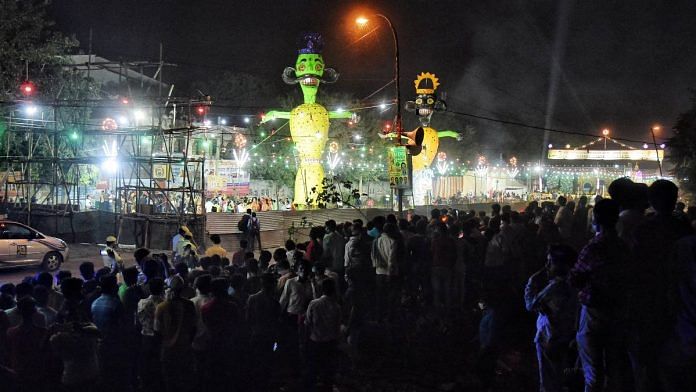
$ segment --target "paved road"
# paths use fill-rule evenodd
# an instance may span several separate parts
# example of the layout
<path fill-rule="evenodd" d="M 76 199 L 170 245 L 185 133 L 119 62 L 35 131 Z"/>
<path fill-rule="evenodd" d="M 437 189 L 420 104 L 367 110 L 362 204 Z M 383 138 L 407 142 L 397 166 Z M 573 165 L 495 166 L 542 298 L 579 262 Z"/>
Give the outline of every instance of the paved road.
<path fill-rule="evenodd" d="M 69 260 L 62 265 L 61 269 L 71 271 L 74 276 L 79 277 L 79 266 L 82 262 L 89 261 L 95 263 L 95 269 L 100 269 L 102 265 L 102 259 L 100 255 L 100 247 L 93 244 L 69 244 L 70 252 Z M 11 282 L 16 284 L 22 281 L 25 276 L 32 276 L 41 271 L 38 267 L 27 268 L 4 269 L 0 271 L 0 283 L 4 283 Z M 121 250 L 120 253 L 126 266 L 134 265 L 134 260 L 132 254 L 133 250 Z"/>

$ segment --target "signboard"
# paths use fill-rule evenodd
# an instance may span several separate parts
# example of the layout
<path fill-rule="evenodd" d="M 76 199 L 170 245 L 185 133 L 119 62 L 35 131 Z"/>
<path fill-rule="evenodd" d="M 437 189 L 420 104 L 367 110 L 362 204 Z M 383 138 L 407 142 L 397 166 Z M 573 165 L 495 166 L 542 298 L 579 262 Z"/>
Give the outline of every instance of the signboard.
<path fill-rule="evenodd" d="M 405 146 L 396 146 L 388 148 L 388 173 L 390 185 L 393 188 L 404 189 L 409 188 L 409 179 L 407 163 L 407 151 Z"/>
<path fill-rule="evenodd" d="M 658 155 L 660 161 L 664 160 L 664 149 L 657 149 L 657 155 L 655 149 L 629 150 L 581 150 L 559 149 L 550 149 L 548 152 L 548 159 L 559 160 L 603 160 L 614 161 L 618 160 L 641 161 L 656 161 Z"/>
<path fill-rule="evenodd" d="M 171 186 L 176 187 L 184 187 L 193 184 L 197 184 L 201 176 L 200 169 L 200 165 L 196 163 L 188 163 L 188 179 L 185 172 L 183 163 L 172 163 L 168 168 L 158 169 L 159 171 L 166 175 Z M 153 167 L 153 172 L 155 171 Z"/>
<path fill-rule="evenodd" d="M 152 175 L 153 179 L 166 180 L 169 176 L 169 165 L 165 164 L 153 164 Z"/>
<path fill-rule="evenodd" d="M 250 191 L 250 175 L 248 171 L 238 167 L 237 162 L 233 160 L 206 160 L 206 190 L 213 192 L 222 192 L 229 195 L 244 196 L 248 195 Z"/>
<path fill-rule="evenodd" d="M 224 176 L 216 175 L 207 175 L 205 179 L 206 181 L 206 190 L 213 192 L 218 192 L 225 191 L 227 184 L 228 179 Z"/>

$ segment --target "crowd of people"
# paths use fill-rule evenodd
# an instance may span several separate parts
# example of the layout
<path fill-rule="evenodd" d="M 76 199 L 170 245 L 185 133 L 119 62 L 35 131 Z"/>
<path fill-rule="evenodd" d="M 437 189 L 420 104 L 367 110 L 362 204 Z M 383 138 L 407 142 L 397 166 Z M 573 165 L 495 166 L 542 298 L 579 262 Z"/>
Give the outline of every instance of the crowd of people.
<path fill-rule="evenodd" d="M 205 212 L 223 212 L 240 213 L 249 209 L 255 212 L 260 212 L 281 210 L 288 211 L 292 209 L 292 204 L 290 199 L 286 197 L 278 200 L 268 197 L 263 196 L 259 197 L 234 197 L 220 193 L 206 198 L 205 207 Z"/>
<path fill-rule="evenodd" d="M 469 378 L 455 381 L 462 390 L 511 390 L 500 385 L 501 372 L 511 366 L 505 355 L 515 346 L 524 347 L 537 358 L 536 388 L 542 391 L 582 390 L 693 391 L 696 383 L 696 238 L 693 232 L 696 210 L 677 203 L 677 186 L 663 179 L 648 186 L 625 179 L 615 180 L 609 188 L 610 198 L 568 200 L 560 196 L 555 204 L 531 202 L 523 212 L 493 203 L 491 212 L 433 209 L 429 217 L 409 214 L 407 220 L 390 215 L 338 223 L 332 220 L 310 230 L 308 243 L 288 240 L 282 248 L 254 252 L 248 237 L 241 240 L 237 251 L 229 253 L 215 234 L 205 252 L 194 244 L 191 232 L 183 226 L 173 241 L 172 255 L 151 253 L 148 249 L 135 250 L 132 263 L 114 262 L 117 246 L 112 242 L 100 270 L 89 261 L 80 265 L 80 278 L 60 270 L 54 277 L 44 271 L 18 284 L 0 286 L 0 361 L 4 385 L 27 391 L 63 390 L 174 391 L 240 391 L 333 389 L 338 368 L 343 373 L 371 367 L 382 378 L 374 345 L 393 341 L 388 336 L 424 325 L 423 316 L 441 321 L 439 335 L 459 326 L 451 320 L 466 319 L 477 326 L 471 336 L 476 348 L 460 346 L 457 351 L 470 350 L 470 361 L 449 360 Z M 399 347 L 393 356 L 406 356 L 411 347 Z M 528 333 L 534 328 L 529 315 L 537 317 L 535 334 Z"/>

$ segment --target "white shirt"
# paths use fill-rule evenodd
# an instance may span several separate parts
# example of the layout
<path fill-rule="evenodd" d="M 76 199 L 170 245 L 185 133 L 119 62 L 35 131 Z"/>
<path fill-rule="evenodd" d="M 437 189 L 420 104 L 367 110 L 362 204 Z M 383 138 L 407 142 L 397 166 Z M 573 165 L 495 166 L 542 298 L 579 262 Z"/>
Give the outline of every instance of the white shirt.
<path fill-rule="evenodd" d="M 310 332 L 310 339 L 315 342 L 328 342 L 337 340 L 340 336 L 341 316 L 341 310 L 340 306 L 334 298 L 324 295 L 322 297 L 311 301 L 307 309 L 305 323 Z"/>
<path fill-rule="evenodd" d="M 289 314 L 300 315 L 304 314 L 310 301 L 316 297 L 316 290 L 312 281 L 299 282 L 299 277 L 294 277 L 286 282 L 281 295 L 280 300 L 281 307 L 285 309 Z"/>
<path fill-rule="evenodd" d="M 184 238 L 181 234 L 176 234 L 172 239 L 172 252 L 175 253 L 176 253 L 177 246 L 178 242 Z"/>
<path fill-rule="evenodd" d="M 291 250 L 286 252 L 286 256 L 291 266 L 295 266 L 295 255 L 298 254 L 300 258 L 303 258 L 304 252 L 301 252 L 303 251 L 296 249 Z"/>

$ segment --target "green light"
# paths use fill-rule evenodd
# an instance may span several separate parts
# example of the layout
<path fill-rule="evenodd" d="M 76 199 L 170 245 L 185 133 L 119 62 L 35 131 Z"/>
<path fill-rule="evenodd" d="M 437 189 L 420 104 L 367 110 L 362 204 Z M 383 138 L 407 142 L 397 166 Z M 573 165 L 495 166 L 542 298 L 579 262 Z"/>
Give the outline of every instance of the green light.
<path fill-rule="evenodd" d="M 266 135 L 267 134 L 263 131 L 261 131 L 260 134 L 261 137 L 265 137 Z"/>
<path fill-rule="evenodd" d="M 204 148 L 208 148 L 209 146 L 209 141 L 205 140 L 202 143 L 202 147 Z"/>
<path fill-rule="evenodd" d="M 77 140 L 79 138 L 79 134 L 75 131 L 73 131 L 70 135 L 70 139 L 75 140 Z"/>

